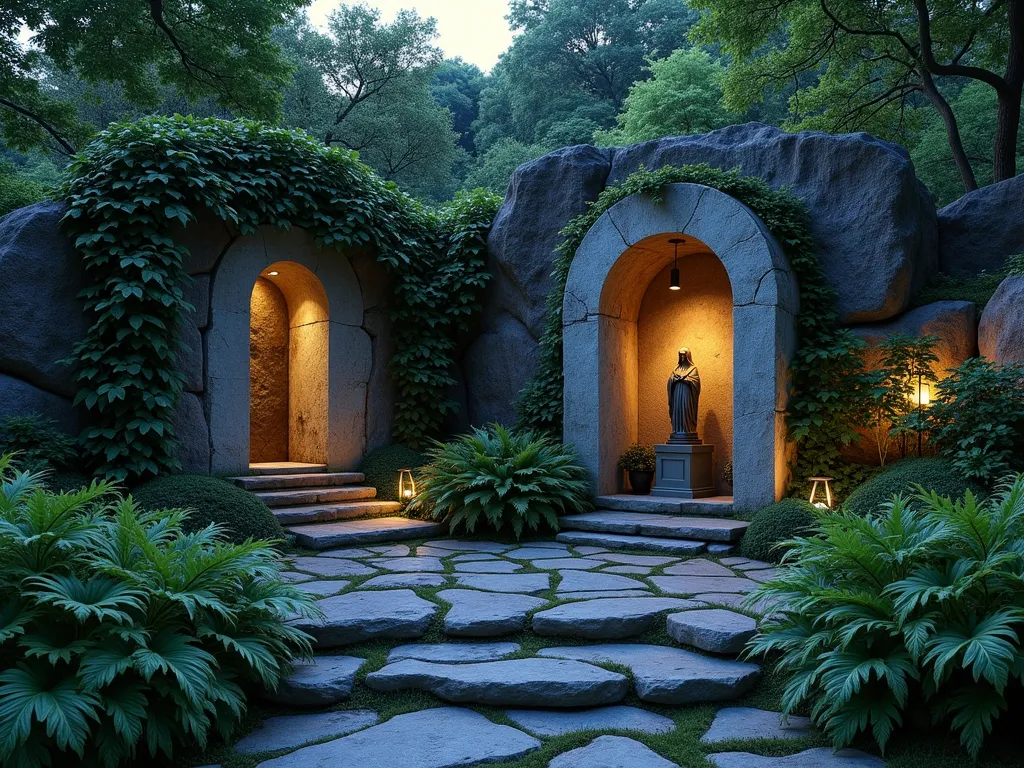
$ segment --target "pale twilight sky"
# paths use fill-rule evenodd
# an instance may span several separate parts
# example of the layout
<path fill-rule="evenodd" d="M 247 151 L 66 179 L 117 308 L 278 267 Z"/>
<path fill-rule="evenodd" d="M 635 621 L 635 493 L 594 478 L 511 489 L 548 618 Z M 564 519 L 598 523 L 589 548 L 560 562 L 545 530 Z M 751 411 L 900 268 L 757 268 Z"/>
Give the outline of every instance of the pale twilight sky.
<path fill-rule="evenodd" d="M 512 34 L 504 17 L 508 12 L 508 0 L 363 0 L 366 4 L 380 9 L 384 20 L 390 21 L 400 9 L 414 9 L 423 17 L 437 18 L 439 36 L 437 44 L 448 58 L 460 57 L 488 72 L 497 61 L 499 55 L 511 44 Z M 314 0 L 307 9 L 313 25 L 322 26 L 330 12 L 340 4 L 343 0 Z"/>

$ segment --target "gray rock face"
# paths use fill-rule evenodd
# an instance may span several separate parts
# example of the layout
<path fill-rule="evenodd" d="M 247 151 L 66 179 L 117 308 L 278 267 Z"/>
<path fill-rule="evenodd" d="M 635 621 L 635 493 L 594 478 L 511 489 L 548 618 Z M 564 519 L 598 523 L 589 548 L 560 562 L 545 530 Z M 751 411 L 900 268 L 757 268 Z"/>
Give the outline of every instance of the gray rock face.
<path fill-rule="evenodd" d="M 1024 252 L 1024 218 L 1020 214 L 1024 201 L 1024 176 L 1019 175 L 1014 178 L 990 185 L 969 193 L 938 211 L 939 255 L 939 267 L 943 272 L 960 276 L 976 275 L 982 271 L 996 272 L 1003 266 L 1006 256 Z"/>
<path fill-rule="evenodd" d="M 712 653 L 737 654 L 742 651 L 746 643 L 756 633 L 757 625 L 755 620 L 745 615 L 723 609 L 710 609 L 681 612 L 667 617 L 667 633 L 679 643 L 692 646 Z"/>
<path fill-rule="evenodd" d="M 242 754 L 250 754 L 263 751 L 290 749 L 313 741 L 317 741 L 330 737 L 340 737 L 377 723 L 378 717 L 375 712 L 368 710 L 350 710 L 346 711 L 274 717 L 265 720 L 260 727 L 237 742 L 233 747 L 236 752 Z"/>
<path fill-rule="evenodd" d="M 463 589 L 449 589 L 438 593 L 439 598 L 453 605 L 444 618 L 444 630 L 447 635 L 462 637 L 489 637 L 521 631 L 526 627 L 527 612 L 546 606 L 546 601 L 540 598 L 517 594 L 505 594 Z"/>
<path fill-rule="evenodd" d="M 591 709 L 563 712 L 547 710 L 506 710 L 505 714 L 520 727 L 537 736 L 549 737 L 582 731 L 628 730 L 651 734 L 664 734 L 675 730 L 675 723 L 669 718 L 634 707 L 618 705 Z"/>
<path fill-rule="evenodd" d="M 0 373 L 0 419 L 12 416 L 22 416 L 32 414 L 42 414 L 55 420 L 60 428 L 71 435 L 77 435 L 80 428 L 80 421 L 71 399 L 41 389 L 21 379 Z"/>
<path fill-rule="evenodd" d="M 360 591 L 328 598 L 318 602 L 318 607 L 326 616 L 322 619 L 299 619 L 294 622 L 296 626 L 314 637 L 314 648 L 328 648 L 377 638 L 410 639 L 421 637 L 426 631 L 432 618 L 439 609 L 437 605 L 421 598 L 410 590 Z"/>
<path fill-rule="evenodd" d="M 87 286 L 84 268 L 71 243 L 59 229 L 59 222 L 67 207 L 63 203 L 41 202 L 11 212 L 0 218 L 0 328 L 4 328 L 4 338 L 0 348 L 0 372 L 14 376 L 46 391 L 71 398 L 76 392 L 72 368 L 57 362 L 70 356 L 76 343 L 84 337 L 87 327 L 82 304 L 76 295 Z"/>
<path fill-rule="evenodd" d="M 366 660 L 362 658 L 338 655 L 339 656 L 317 656 L 307 662 L 294 663 L 294 671 L 282 681 L 276 692 L 266 694 L 266 698 L 277 703 L 297 707 L 329 706 L 350 698 L 357 671 Z"/>
<path fill-rule="evenodd" d="M 176 438 L 179 444 L 176 455 L 182 466 L 184 471 L 204 474 L 210 472 L 210 450 L 209 429 L 200 397 L 190 392 L 181 392 L 176 410 L 174 425 Z"/>
<path fill-rule="evenodd" d="M 934 205 L 928 192 L 916 177 L 908 153 L 901 147 L 860 133 L 835 136 L 819 132 L 788 133 L 767 125 L 753 123 L 727 127 L 705 135 L 670 137 L 616 150 L 609 181 L 621 181 L 642 166 L 653 170 L 664 166 L 703 163 L 722 169 L 739 168 L 744 175 L 759 176 L 775 189 L 786 185 L 808 206 L 814 238 L 826 279 L 839 291 L 838 311 L 846 322 L 867 322 L 891 318 L 905 309 L 914 293 L 937 267 L 937 229 Z"/>
<path fill-rule="evenodd" d="M 406 659 L 413 659 L 438 663 L 469 663 L 498 660 L 518 652 L 521 646 L 517 643 L 487 642 L 489 643 L 453 643 L 404 645 L 391 649 L 387 657 L 387 663 L 392 663 Z"/>
<path fill-rule="evenodd" d="M 301 749 L 288 755 L 260 763 L 258 768 L 326 768 L 330 766 L 359 766 L 363 768 L 451 768 L 516 759 L 540 748 L 540 741 L 514 728 L 495 724 L 472 710 L 454 707 L 441 707 L 397 716 L 384 723 L 342 738 Z"/>
<path fill-rule="evenodd" d="M 717 768 L 884 768 L 885 762 L 880 758 L 858 750 L 846 749 L 835 751 L 829 748 L 818 748 L 783 757 L 766 757 L 744 752 L 715 753 L 707 755 L 707 759 Z"/>
<path fill-rule="evenodd" d="M 542 336 L 546 301 L 551 284 L 550 275 L 555 249 L 561 241 L 559 232 L 571 219 L 585 211 L 587 203 L 595 200 L 605 185 L 611 165 L 611 150 L 588 146 L 566 147 L 522 166 L 513 175 L 505 200 L 494 222 L 488 240 L 488 270 L 493 276 L 487 291 L 484 332 L 469 346 L 462 362 L 467 387 L 470 422 L 514 422 L 513 402 L 535 369 L 537 340 Z"/>
<path fill-rule="evenodd" d="M 918 337 L 928 335 L 938 336 L 939 340 L 934 350 L 939 360 L 932 367 L 936 379 L 945 378 L 945 370 L 957 366 L 967 359 L 976 355 L 978 342 L 976 308 L 974 303 L 969 301 L 941 301 L 913 309 L 891 321 L 852 328 L 853 333 L 873 346 L 895 333 Z M 881 362 L 881 354 L 869 349 L 864 357 L 868 369 L 876 368 Z"/>
<path fill-rule="evenodd" d="M 680 768 L 677 764 L 665 759 L 641 743 L 625 737 L 613 736 L 601 736 L 586 746 L 566 752 L 554 758 L 549 764 L 549 768 Z"/>
<path fill-rule="evenodd" d="M 813 732 L 810 718 L 793 715 L 789 716 L 784 725 L 780 720 L 780 713 L 744 707 L 731 707 L 718 710 L 711 727 L 700 740 L 704 743 L 716 743 L 738 739 L 781 739 L 788 740 L 806 737 Z"/>
<path fill-rule="evenodd" d="M 407 660 L 388 665 L 366 676 L 365 683 L 375 691 L 390 691 L 409 689 L 426 690 L 447 701 L 502 706 L 547 707 L 580 707 L 615 703 L 624 698 L 628 690 L 628 680 L 622 675 L 583 662 L 548 658 L 523 659 L 467 664 L 437 664 L 414 660 Z"/>
<path fill-rule="evenodd" d="M 983 312 L 979 329 L 979 345 L 981 355 L 990 361 L 1001 364 L 1024 362 L 1024 276 L 1010 276 L 1002 281 Z"/>
<path fill-rule="evenodd" d="M 456 579 L 458 586 L 474 589 L 505 593 L 537 594 L 550 588 L 550 575 L 544 574 L 457 574 Z"/>
<path fill-rule="evenodd" d="M 600 599 L 569 603 L 536 613 L 532 619 L 532 629 L 537 634 L 547 636 L 569 635 L 592 639 L 618 639 L 639 635 L 651 628 L 662 612 L 698 607 L 698 603 L 672 598 L 643 597 Z"/>
<path fill-rule="evenodd" d="M 631 669 L 639 698 L 645 701 L 673 705 L 729 700 L 743 695 L 755 685 L 761 673 L 757 665 L 711 658 L 680 649 L 654 645 L 632 644 L 606 644 L 583 647 L 542 648 L 537 655 L 544 657 L 619 664 Z"/>

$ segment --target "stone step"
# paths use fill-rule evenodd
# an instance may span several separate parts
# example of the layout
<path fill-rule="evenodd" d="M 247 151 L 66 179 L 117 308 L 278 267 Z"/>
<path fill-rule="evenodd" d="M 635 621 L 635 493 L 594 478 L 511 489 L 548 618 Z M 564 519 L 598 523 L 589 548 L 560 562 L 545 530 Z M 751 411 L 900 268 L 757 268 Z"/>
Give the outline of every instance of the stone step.
<path fill-rule="evenodd" d="M 623 598 L 593 599 L 564 604 L 535 613 L 532 618 L 532 629 L 536 634 L 544 636 L 569 636 L 590 639 L 621 639 L 641 634 L 653 627 L 660 615 L 670 611 L 701 607 L 703 603 L 673 598 L 649 597 L 627 597 Z"/>
<path fill-rule="evenodd" d="M 254 475 L 227 478 L 231 482 L 246 490 L 257 491 L 349 485 L 361 483 L 366 479 L 362 473 L 354 472 L 315 472 L 309 473 Z"/>
<path fill-rule="evenodd" d="M 254 492 L 254 495 L 270 507 L 276 507 L 306 505 L 322 503 L 364 500 L 376 498 L 376 489 L 368 486 L 339 486 L 331 487 Z"/>
<path fill-rule="evenodd" d="M 306 523 L 363 519 L 393 515 L 401 511 L 402 505 L 397 502 L 368 500 L 344 503 L 334 503 L 279 507 L 272 509 L 273 513 L 282 525 L 292 525 Z"/>
<path fill-rule="evenodd" d="M 302 617 L 292 621 L 292 625 L 312 636 L 314 648 L 332 648 L 344 645 L 379 639 L 415 639 L 423 636 L 440 607 L 434 603 L 423 599 L 407 588 L 379 591 L 354 592 L 320 600 L 317 604 L 324 616 L 313 618 Z"/>
<path fill-rule="evenodd" d="M 629 679 L 625 676 L 582 661 L 547 658 L 522 659 L 462 664 L 442 664 L 412 660 L 389 664 L 365 677 L 365 684 L 375 691 L 424 690 L 450 702 L 496 706 L 512 706 L 568 708 L 616 703 L 625 697 L 629 689 Z"/>
<path fill-rule="evenodd" d="M 380 518 L 365 519 L 291 526 L 285 528 L 286 532 L 295 535 L 297 544 L 308 548 L 321 550 L 344 546 L 351 546 L 428 537 L 445 534 L 446 528 L 445 524 L 399 517 L 384 517 Z"/>
<path fill-rule="evenodd" d="M 733 515 L 733 496 L 718 496 L 701 499 L 688 499 L 626 494 L 612 494 L 597 497 L 595 504 L 598 510 L 626 511 L 653 514 L 726 517 Z"/>
<path fill-rule="evenodd" d="M 327 464 L 322 464 L 298 462 L 289 462 L 267 462 L 250 464 L 249 469 L 254 474 L 262 475 L 283 474 L 310 473 L 327 472 Z"/>
<path fill-rule="evenodd" d="M 556 541 L 577 546 L 590 545 L 618 551 L 644 551 L 670 555 L 691 556 L 703 553 L 707 548 L 706 542 L 668 538 L 578 531 L 568 531 L 557 534 Z"/>
<path fill-rule="evenodd" d="M 749 525 L 747 521 L 710 517 L 667 516 L 659 514 L 606 510 L 560 517 L 560 525 L 564 529 L 617 534 L 693 540 L 708 542 L 733 542 L 739 540 Z"/>

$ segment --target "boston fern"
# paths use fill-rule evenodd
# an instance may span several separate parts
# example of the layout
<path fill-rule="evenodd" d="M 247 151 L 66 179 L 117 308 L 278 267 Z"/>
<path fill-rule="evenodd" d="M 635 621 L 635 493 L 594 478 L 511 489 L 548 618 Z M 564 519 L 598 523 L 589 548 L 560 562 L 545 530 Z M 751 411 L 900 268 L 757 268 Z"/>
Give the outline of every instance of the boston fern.
<path fill-rule="evenodd" d="M 287 616 L 317 614 L 309 597 L 278 579 L 283 560 L 266 542 L 225 543 L 214 526 L 186 536 L 181 530 L 184 512 L 144 512 L 100 482 L 74 493 L 55 495 L 41 488 L 38 476 L 10 471 L 10 456 L 0 460 L 0 764 L 14 768 L 72 764 L 116 766 L 139 756 L 172 756 L 175 747 L 185 743 L 206 746 L 212 727 L 226 738 L 243 716 L 247 688 L 276 688 L 294 656 L 311 653 L 309 637 L 288 625 Z"/>
<path fill-rule="evenodd" d="M 1019 476 L 984 503 L 969 493 L 959 502 L 923 492 L 909 500 L 897 497 L 876 516 L 866 518 L 850 512 L 823 512 L 814 536 L 794 540 L 778 577 L 758 590 L 751 601 L 767 599 L 778 606 L 749 647 L 751 654 L 779 654 L 778 668 L 788 679 L 782 703 L 787 714 L 807 701 L 814 720 L 830 734 L 837 747 L 849 744 L 860 731 L 870 731 L 881 748 L 906 717 L 929 716 L 933 722 L 950 726 L 973 758 L 977 756 L 994 722 L 1024 691 L 1024 476 Z"/>
<path fill-rule="evenodd" d="M 543 522 L 555 530 L 559 528 L 558 515 L 570 512 L 584 512 L 590 509 L 590 488 L 586 470 L 577 463 L 575 452 L 569 447 L 530 431 L 513 432 L 499 425 L 493 425 L 479 428 L 449 444 L 437 443 L 427 454 L 430 463 L 422 469 L 418 496 L 409 506 L 410 511 L 426 511 L 433 519 L 446 520 L 454 531 L 461 526 L 472 533 L 481 521 L 498 531 L 510 527 L 518 539 L 526 528 L 536 531 Z"/>

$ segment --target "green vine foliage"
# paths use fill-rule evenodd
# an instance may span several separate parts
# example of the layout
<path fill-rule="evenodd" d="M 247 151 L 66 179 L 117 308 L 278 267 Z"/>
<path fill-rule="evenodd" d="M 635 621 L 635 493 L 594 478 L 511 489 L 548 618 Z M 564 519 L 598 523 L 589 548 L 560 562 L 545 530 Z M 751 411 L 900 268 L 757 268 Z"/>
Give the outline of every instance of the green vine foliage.
<path fill-rule="evenodd" d="M 397 334 L 394 366 L 399 401 L 395 427 L 396 438 L 415 446 L 434 434 L 452 405 L 444 395 L 450 381 L 452 338 L 478 308 L 480 291 L 486 279 L 482 258 L 487 229 L 500 201 L 482 193 L 464 196 L 439 212 L 430 212 L 358 161 L 357 154 L 324 146 L 302 132 L 271 128 L 259 123 L 174 116 L 111 125 L 71 163 L 71 180 L 63 190 L 70 208 L 63 221 L 83 259 L 90 282 L 83 295 L 91 328 L 75 352 L 79 390 L 76 402 L 86 407 L 90 419 L 81 441 L 102 474 L 118 480 L 135 479 L 177 468 L 172 418 L 183 380 L 176 366 L 176 319 L 188 306 L 184 300 L 186 248 L 172 239 L 173 229 L 195 221 L 197 211 L 205 209 L 246 235 L 262 225 L 309 228 L 321 245 L 339 249 L 371 246 L 377 258 L 396 278 L 394 312 L 403 329 Z"/>
<path fill-rule="evenodd" d="M 521 426 L 561 435 L 563 409 L 562 340 L 562 302 L 571 262 L 586 233 L 611 206 L 634 194 L 648 195 L 656 205 L 661 203 L 664 186 L 675 183 L 693 183 L 715 188 L 747 205 L 758 215 L 783 249 L 799 283 L 800 313 L 797 323 L 799 348 L 792 366 L 793 390 L 789 406 L 789 427 L 800 448 L 794 473 L 797 477 L 841 471 L 840 448 L 858 437 L 852 425 L 860 422 L 870 382 L 862 375 L 861 341 L 837 324 L 834 289 L 826 282 L 815 251 L 806 207 L 788 191 L 771 189 L 762 179 L 742 176 L 738 170 L 724 171 L 704 164 L 679 167 L 667 166 L 653 172 L 642 168 L 617 185 L 607 187 L 589 209 L 566 225 L 553 270 L 554 287 L 548 298 L 548 314 L 538 371 L 521 393 L 517 408 Z"/>

